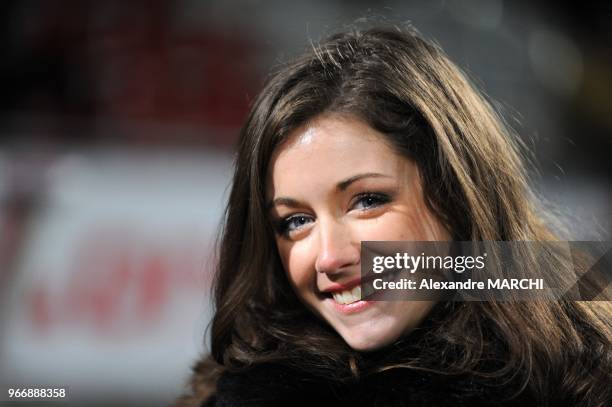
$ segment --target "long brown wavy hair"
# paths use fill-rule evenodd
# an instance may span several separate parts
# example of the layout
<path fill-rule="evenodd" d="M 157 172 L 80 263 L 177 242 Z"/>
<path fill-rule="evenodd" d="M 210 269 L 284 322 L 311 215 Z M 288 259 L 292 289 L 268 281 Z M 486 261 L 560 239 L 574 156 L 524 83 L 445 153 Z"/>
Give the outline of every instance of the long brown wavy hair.
<path fill-rule="evenodd" d="M 419 166 L 427 205 L 451 233 L 454 240 L 521 241 L 557 240 L 530 189 L 520 144 L 489 103 L 459 68 L 450 61 L 441 49 L 410 29 L 380 28 L 336 34 L 277 71 L 257 97 L 241 133 L 231 191 L 219 243 L 219 255 L 214 286 L 215 313 L 211 327 L 211 356 L 196 368 L 200 374 L 195 384 L 200 399 L 214 391 L 215 381 L 221 372 L 265 362 L 288 363 L 338 381 L 395 367 L 420 369 L 447 375 L 468 374 L 516 386 L 516 392 L 529 391 L 543 404 L 555 404 L 556 396 L 583 405 L 603 406 L 611 396 L 611 311 L 610 302 L 543 301 L 438 303 L 424 325 L 411 334 L 411 341 L 398 340 L 391 351 L 362 354 L 349 348 L 339 335 L 309 312 L 294 295 L 279 259 L 265 201 L 266 176 L 272 154 L 294 129 L 325 112 L 355 115 L 386 137 L 394 148 Z"/>

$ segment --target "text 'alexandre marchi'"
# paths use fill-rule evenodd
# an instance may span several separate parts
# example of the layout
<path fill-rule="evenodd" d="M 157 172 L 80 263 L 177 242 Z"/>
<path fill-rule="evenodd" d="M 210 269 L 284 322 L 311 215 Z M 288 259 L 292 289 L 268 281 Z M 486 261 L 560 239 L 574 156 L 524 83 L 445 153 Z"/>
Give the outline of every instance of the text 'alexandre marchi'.
<path fill-rule="evenodd" d="M 376 290 L 465 290 L 503 289 L 508 290 L 544 290 L 544 281 L 542 278 L 526 279 L 528 278 L 520 279 L 513 278 L 501 279 L 487 279 L 486 285 L 484 281 L 474 281 L 470 279 L 463 281 L 437 281 L 433 279 L 423 279 L 419 282 L 411 279 L 403 278 L 396 281 L 385 281 L 382 279 L 377 279 L 373 280 L 373 288 Z"/>

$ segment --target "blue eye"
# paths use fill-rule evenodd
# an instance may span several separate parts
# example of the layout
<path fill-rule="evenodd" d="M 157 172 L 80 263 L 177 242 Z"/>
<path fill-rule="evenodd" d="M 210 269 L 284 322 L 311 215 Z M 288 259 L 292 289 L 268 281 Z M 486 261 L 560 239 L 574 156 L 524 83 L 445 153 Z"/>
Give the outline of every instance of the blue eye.
<path fill-rule="evenodd" d="M 366 210 L 374 208 L 385 204 L 391 201 L 391 197 L 385 194 L 377 193 L 365 193 L 357 196 L 357 199 L 355 203 L 352 207 L 353 209 L 362 210 Z"/>
<path fill-rule="evenodd" d="M 302 214 L 298 214 L 296 215 L 292 215 L 286 218 L 281 220 L 277 226 L 278 233 L 283 234 L 287 234 L 300 229 L 313 221 L 312 217 Z"/>

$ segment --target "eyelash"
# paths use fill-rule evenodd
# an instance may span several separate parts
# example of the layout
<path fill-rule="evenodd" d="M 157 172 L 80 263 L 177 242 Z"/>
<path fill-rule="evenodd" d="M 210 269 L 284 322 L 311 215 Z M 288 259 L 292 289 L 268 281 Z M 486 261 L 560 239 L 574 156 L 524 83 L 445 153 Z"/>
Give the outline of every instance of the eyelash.
<path fill-rule="evenodd" d="M 306 221 L 312 216 L 299 213 L 301 214 L 294 214 L 286 217 L 275 222 L 275 228 L 278 234 L 287 236 L 292 232 L 299 230 L 300 227 L 310 222 Z M 390 202 L 392 198 L 388 194 L 375 192 L 366 192 L 355 196 L 355 201 L 351 206 L 351 208 L 355 208 L 358 203 L 362 203 L 366 200 L 371 200 L 367 207 L 356 209 L 360 211 L 366 211 L 381 206 Z M 299 221 L 300 225 L 295 229 L 291 230 L 290 227 L 293 221 Z"/>

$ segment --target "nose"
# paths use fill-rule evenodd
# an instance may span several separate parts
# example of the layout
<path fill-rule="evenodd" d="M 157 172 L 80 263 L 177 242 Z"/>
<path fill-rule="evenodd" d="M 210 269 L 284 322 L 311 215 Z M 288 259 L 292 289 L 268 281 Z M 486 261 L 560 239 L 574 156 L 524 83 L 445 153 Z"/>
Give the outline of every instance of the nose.
<path fill-rule="evenodd" d="M 318 235 L 319 243 L 319 248 L 315 264 L 315 268 L 317 272 L 331 274 L 340 272 L 350 266 L 359 264 L 360 258 L 360 241 L 354 241 L 350 228 L 337 221 L 333 220 L 325 221 L 320 218 Z"/>

